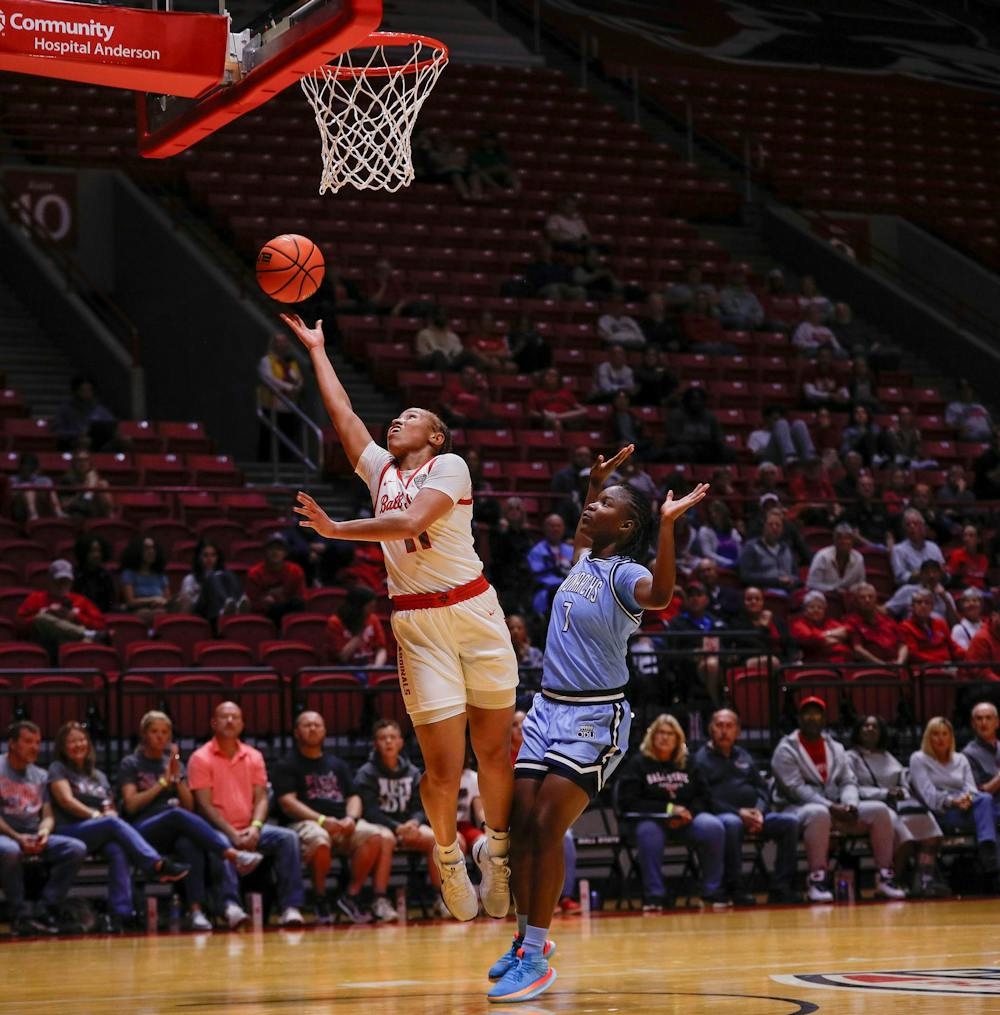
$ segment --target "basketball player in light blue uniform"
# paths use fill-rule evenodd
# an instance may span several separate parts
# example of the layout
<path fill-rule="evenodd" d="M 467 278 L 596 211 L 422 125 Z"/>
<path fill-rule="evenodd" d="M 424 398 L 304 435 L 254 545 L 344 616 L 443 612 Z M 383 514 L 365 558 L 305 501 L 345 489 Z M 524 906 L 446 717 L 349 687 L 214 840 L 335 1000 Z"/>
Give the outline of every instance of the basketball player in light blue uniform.
<path fill-rule="evenodd" d="M 709 486 L 700 483 L 688 496 L 675 501 L 669 491 L 661 508 L 657 553 L 652 572 L 639 562 L 647 557 L 653 520 L 650 501 L 629 486 L 603 487 L 609 476 L 634 452 L 632 444 L 606 462 L 600 455 L 592 468 L 585 507 L 575 537 L 573 567 L 553 599 L 544 656 L 542 685 L 522 726 L 523 742 L 515 762 L 515 792 L 511 826 L 511 866 L 518 930 L 511 949 L 490 968 L 489 977 L 496 982 L 487 997 L 492 1002 L 524 1002 L 546 991 L 557 977 L 548 960 L 555 946 L 546 936 L 564 879 L 563 837 L 622 760 L 628 744 L 631 714 L 625 695 L 628 673 L 626 658 L 629 637 L 638 629 L 644 609 L 662 609 L 669 603 L 675 583 L 674 521 L 705 497 Z"/>

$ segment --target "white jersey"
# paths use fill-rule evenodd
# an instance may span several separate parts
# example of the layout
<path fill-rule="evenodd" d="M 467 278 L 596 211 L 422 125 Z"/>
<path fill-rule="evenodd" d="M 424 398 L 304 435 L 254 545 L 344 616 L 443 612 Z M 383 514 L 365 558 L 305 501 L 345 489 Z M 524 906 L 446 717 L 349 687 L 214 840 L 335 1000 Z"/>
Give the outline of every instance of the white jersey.
<path fill-rule="evenodd" d="M 472 533 L 473 502 L 471 477 L 465 460 L 455 454 L 437 455 L 416 470 L 399 471 L 392 454 L 372 441 L 358 459 L 355 472 L 369 485 L 375 516 L 406 510 L 420 491 L 427 488 L 441 491 L 452 499 L 454 507 L 415 539 L 385 541 L 381 542 L 388 574 L 388 588 L 390 596 L 446 591 L 466 584 L 481 576 L 483 567 L 475 549 Z"/>

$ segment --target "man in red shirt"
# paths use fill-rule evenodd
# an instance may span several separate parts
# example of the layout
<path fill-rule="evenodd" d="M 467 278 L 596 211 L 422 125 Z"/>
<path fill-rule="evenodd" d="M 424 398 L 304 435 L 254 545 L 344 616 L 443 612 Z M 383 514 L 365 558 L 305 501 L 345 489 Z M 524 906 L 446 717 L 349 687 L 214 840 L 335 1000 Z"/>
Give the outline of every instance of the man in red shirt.
<path fill-rule="evenodd" d="M 849 642 L 855 657 L 858 661 L 876 664 L 887 662 L 901 664 L 907 661 L 909 650 L 902 638 L 899 626 L 894 619 L 877 609 L 877 592 L 870 583 L 861 583 L 852 590 L 856 610 L 843 619 L 849 631 Z"/>
<path fill-rule="evenodd" d="M 1000 610 L 994 610 L 987 622 L 983 624 L 971 641 L 965 657 L 966 661 L 991 663 L 999 669 L 1000 653 Z M 1000 676 L 994 668 L 984 666 L 982 669 L 968 670 L 963 674 L 973 679 L 1000 681 Z"/>
<path fill-rule="evenodd" d="M 59 644 L 84 641 L 93 642 L 106 625 L 104 617 L 96 605 L 86 597 L 70 592 L 74 577 L 73 567 L 68 560 L 60 559 L 52 562 L 49 569 L 49 589 L 31 593 L 20 606 L 15 617 L 17 627 L 27 632 L 49 652 L 53 659 L 57 658 Z"/>
<path fill-rule="evenodd" d="M 460 427 L 475 424 L 484 423 L 488 416 L 488 388 L 484 377 L 475 366 L 466 364 L 456 376 L 452 376 L 446 383 L 441 394 L 441 407 L 443 416 L 447 424 Z"/>
<path fill-rule="evenodd" d="M 273 532 L 264 543 L 264 561 L 252 567 L 248 573 L 245 585 L 245 590 L 253 611 L 267 616 L 278 626 L 284 614 L 304 611 L 305 583 L 304 572 L 299 566 L 286 560 L 288 548 L 287 539 L 279 532 Z"/>
<path fill-rule="evenodd" d="M 947 560 L 947 569 L 953 580 L 953 587 L 972 587 L 985 590 L 989 565 L 988 556 L 979 548 L 979 531 L 975 524 L 965 524 L 962 530 L 962 545 L 949 553 Z"/>
<path fill-rule="evenodd" d="M 587 410 L 577 399 L 570 389 L 563 384 L 557 368 L 548 368 L 542 375 L 540 386 L 530 392 L 526 403 L 529 417 L 541 423 L 544 427 L 558 430 L 565 424 L 585 418 Z"/>
<path fill-rule="evenodd" d="M 934 602 L 933 592 L 921 586 L 913 595 L 911 602 L 911 616 L 900 625 L 901 635 L 909 650 L 909 661 L 916 663 L 936 663 L 946 665 L 964 659 L 965 653 L 953 642 L 947 621 L 933 614 Z"/>

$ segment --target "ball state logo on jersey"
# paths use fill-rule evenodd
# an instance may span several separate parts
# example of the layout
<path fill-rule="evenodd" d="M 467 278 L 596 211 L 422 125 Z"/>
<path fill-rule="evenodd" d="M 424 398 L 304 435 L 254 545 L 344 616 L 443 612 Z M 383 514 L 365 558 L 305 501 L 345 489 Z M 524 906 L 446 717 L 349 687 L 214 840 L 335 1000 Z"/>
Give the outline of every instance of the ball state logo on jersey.
<path fill-rule="evenodd" d="M 808 973 L 772 975 L 772 980 L 789 986 L 846 990 L 858 990 L 938 996 L 1000 997 L 1000 968 L 992 967 L 909 970 L 858 971 L 835 973 Z M 957 1006 L 951 1010 L 963 1010 Z"/>

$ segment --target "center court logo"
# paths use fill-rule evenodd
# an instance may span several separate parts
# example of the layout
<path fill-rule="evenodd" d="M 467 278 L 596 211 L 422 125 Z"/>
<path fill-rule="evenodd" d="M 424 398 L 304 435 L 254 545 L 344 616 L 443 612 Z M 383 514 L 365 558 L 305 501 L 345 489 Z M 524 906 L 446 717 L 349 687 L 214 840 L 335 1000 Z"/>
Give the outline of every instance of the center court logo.
<path fill-rule="evenodd" d="M 868 971 L 772 975 L 771 979 L 790 986 L 940 996 L 1000 997 L 1000 967 L 973 967 L 971 968 Z"/>

